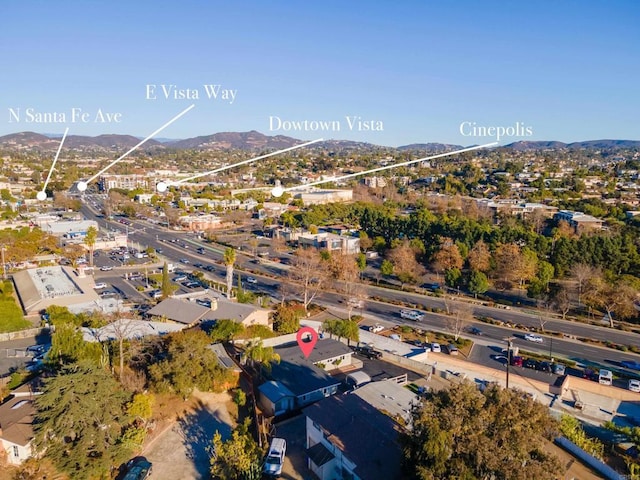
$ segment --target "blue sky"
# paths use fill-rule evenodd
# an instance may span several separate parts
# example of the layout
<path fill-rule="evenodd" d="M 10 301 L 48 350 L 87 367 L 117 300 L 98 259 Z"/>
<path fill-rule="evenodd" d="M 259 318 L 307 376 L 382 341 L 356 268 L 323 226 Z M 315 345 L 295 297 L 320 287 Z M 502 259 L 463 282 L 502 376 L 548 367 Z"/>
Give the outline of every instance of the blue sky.
<path fill-rule="evenodd" d="M 0 11 L 2 73 L 0 77 L 0 135 L 26 130 L 44 133 L 62 133 L 68 125 L 70 134 L 126 133 L 145 137 L 193 102 L 196 107 L 157 136 L 180 139 L 223 131 L 257 130 L 266 134 L 283 134 L 302 139 L 327 138 L 350 139 L 395 146 L 411 143 L 440 142 L 466 145 L 493 141 L 490 137 L 469 138 L 460 134 L 460 123 L 467 121 L 482 126 L 513 126 L 518 122 L 533 129 L 529 140 L 575 141 L 608 138 L 640 140 L 640 61 L 640 1 L 538 1 L 534 2 L 474 1 L 325 1 L 321 2 L 265 1 L 222 2 L 205 0 L 157 1 L 25 1 L 1 2 Z M 340 132 L 269 131 L 271 116 L 290 121 L 340 121 Z M 146 84 L 169 85 L 199 90 L 199 100 L 146 100 Z M 234 104 L 203 99 L 203 84 L 217 84 L 237 92 Z M 39 112 L 65 112 L 66 123 L 26 123 L 26 108 Z M 348 130 L 346 115 L 383 122 L 384 131 L 364 132 Z M 122 114 L 121 124 L 101 124 L 92 122 L 97 111 Z M 75 107 L 91 114 L 91 122 L 70 123 L 70 110 Z M 21 108 L 20 122 L 10 122 L 9 108 Z"/>

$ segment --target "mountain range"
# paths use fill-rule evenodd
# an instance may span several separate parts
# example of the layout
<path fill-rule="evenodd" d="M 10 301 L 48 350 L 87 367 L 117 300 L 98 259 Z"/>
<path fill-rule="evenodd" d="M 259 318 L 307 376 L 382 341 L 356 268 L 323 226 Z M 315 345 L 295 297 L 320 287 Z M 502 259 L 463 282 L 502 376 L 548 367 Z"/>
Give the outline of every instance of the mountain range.
<path fill-rule="evenodd" d="M 254 130 L 247 132 L 223 132 L 210 135 L 178 140 L 164 140 L 150 139 L 139 148 L 146 151 L 157 149 L 198 150 L 208 150 L 215 151 L 235 149 L 253 151 L 285 149 L 302 143 L 305 141 L 282 135 L 268 136 Z M 119 151 L 132 148 L 140 142 L 140 138 L 129 135 L 107 134 L 96 136 L 68 135 L 63 148 L 85 151 Z M 591 140 L 582 142 L 566 143 L 555 141 L 518 141 L 504 146 L 518 151 L 552 149 L 599 149 L 640 148 L 640 141 L 622 140 Z M 0 137 L 0 147 L 27 150 L 56 150 L 60 142 L 60 135 L 45 135 L 32 132 L 20 132 Z M 334 151 L 341 150 L 376 150 L 393 148 L 362 142 L 343 140 L 326 140 L 308 148 L 321 148 Z M 417 143 L 396 147 L 400 151 L 422 151 L 439 153 L 463 148 L 463 146 L 438 143 Z"/>

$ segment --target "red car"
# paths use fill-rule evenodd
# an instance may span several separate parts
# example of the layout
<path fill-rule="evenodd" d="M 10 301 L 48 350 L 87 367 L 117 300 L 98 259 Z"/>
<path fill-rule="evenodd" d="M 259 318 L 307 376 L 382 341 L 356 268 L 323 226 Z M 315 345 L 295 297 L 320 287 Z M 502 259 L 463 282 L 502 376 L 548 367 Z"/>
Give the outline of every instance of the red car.
<path fill-rule="evenodd" d="M 511 357 L 511 364 L 512 366 L 521 367 L 523 366 L 523 357 L 519 356 L 513 356 L 515 357 Z"/>

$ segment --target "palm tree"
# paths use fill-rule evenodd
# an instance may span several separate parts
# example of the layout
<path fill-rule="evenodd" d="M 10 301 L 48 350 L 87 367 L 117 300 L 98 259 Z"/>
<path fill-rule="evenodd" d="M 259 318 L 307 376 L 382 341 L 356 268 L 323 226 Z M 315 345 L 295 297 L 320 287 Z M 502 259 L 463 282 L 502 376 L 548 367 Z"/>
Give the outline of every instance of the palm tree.
<path fill-rule="evenodd" d="M 265 347 L 262 342 L 262 340 L 255 340 L 248 343 L 242 355 L 242 361 L 248 364 L 257 372 L 259 372 L 261 367 L 270 372 L 272 363 L 280 364 L 280 356 L 275 351 L 273 347 Z"/>
<path fill-rule="evenodd" d="M 236 258 L 236 253 L 234 249 L 230 247 L 227 247 L 224 252 L 224 262 L 226 266 L 226 276 L 227 298 L 230 299 L 231 297 L 232 286 L 233 280 L 233 271 L 234 265 Z"/>
<path fill-rule="evenodd" d="M 93 260 L 94 248 L 97 238 L 98 230 L 93 226 L 89 227 L 85 236 L 84 242 L 89 249 L 89 258 L 90 266 L 93 266 Z"/>

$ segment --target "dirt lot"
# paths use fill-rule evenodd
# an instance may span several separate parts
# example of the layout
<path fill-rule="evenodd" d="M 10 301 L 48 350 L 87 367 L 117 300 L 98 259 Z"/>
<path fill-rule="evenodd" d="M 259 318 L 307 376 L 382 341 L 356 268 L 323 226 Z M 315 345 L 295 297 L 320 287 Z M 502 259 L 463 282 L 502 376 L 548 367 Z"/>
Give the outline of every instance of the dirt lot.
<path fill-rule="evenodd" d="M 166 422 L 164 429 L 146 447 L 143 454 L 147 459 L 153 463 L 153 472 L 150 478 L 154 480 L 193 480 L 209 478 L 209 458 L 208 449 L 211 444 L 214 433 L 219 431 L 224 439 L 228 438 L 232 429 L 235 425 L 235 421 L 230 414 L 227 405 L 232 401 L 228 393 L 217 394 L 197 392 L 195 400 L 191 405 L 176 421 Z"/>

